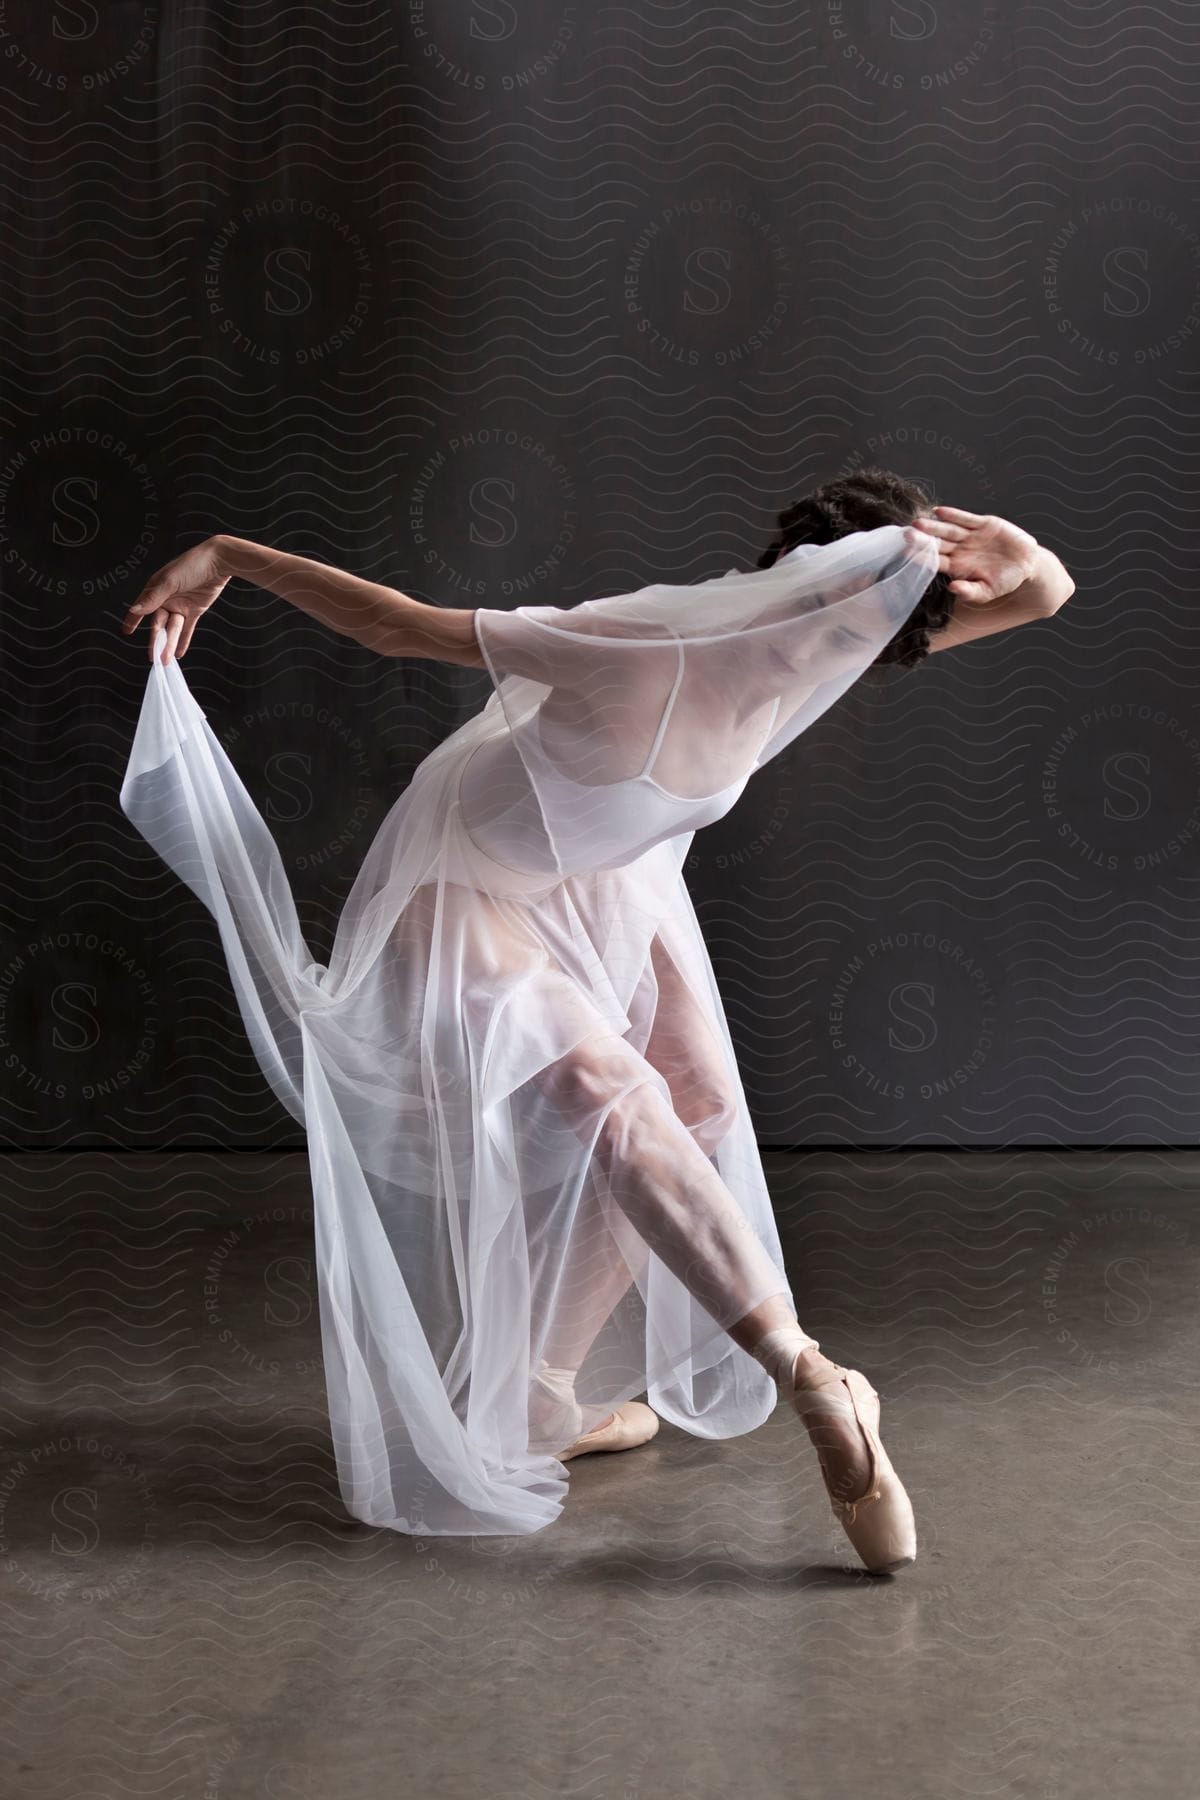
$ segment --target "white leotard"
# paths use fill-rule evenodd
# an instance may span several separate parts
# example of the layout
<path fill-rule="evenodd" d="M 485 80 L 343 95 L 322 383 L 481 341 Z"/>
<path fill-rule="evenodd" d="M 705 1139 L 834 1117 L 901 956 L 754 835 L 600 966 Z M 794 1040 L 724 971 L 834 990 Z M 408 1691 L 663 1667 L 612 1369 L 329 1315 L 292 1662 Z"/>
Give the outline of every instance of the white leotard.
<path fill-rule="evenodd" d="M 681 643 L 679 667 L 642 768 L 631 776 L 605 783 L 583 782 L 568 774 L 546 745 L 540 727 L 539 707 L 502 737 L 477 748 L 464 768 L 459 793 L 463 824 L 471 841 L 489 861 L 535 892 L 558 872 L 545 829 L 542 801 L 557 815 L 568 806 L 587 844 L 586 864 L 593 870 L 623 866 L 658 842 L 713 822 L 729 809 L 740 794 L 755 765 L 750 761 L 738 778 L 707 796 L 682 796 L 667 789 L 650 774 L 665 735 L 684 670 L 684 655 Z M 536 792 L 529 778 L 526 755 L 537 769 Z M 762 739 L 770 737 L 778 701 Z"/>

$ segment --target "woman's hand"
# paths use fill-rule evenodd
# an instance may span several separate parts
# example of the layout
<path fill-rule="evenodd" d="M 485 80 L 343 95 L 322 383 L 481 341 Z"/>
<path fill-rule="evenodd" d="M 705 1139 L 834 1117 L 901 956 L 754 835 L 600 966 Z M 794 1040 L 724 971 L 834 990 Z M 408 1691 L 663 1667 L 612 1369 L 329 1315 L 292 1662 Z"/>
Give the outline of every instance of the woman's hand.
<path fill-rule="evenodd" d="M 219 539 L 213 537 L 187 551 L 162 567 L 153 575 L 122 620 L 121 631 L 127 635 L 135 629 L 142 616 L 151 615 L 148 655 L 153 662 L 155 633 L 160 626 L 166 627 L 167 641 L 162 660 L 167 663 L 175 656 L 182 657 L 187 651 L 198 620 L 215 602 L 234 573 L 224 562 Z"/>
<path fill-rule="evenodd" d="M 1023 529 L 997 516 L 980 514 L 939 504 L 930 515 L 918 516 L 912 524 L 939 541 L 939 570 L 950 575 L 949 588 L 956 598 L 970 605 L 990 605 L 1021 586 L 1038 571 L 1040 546 L 1035 538 Z"/>

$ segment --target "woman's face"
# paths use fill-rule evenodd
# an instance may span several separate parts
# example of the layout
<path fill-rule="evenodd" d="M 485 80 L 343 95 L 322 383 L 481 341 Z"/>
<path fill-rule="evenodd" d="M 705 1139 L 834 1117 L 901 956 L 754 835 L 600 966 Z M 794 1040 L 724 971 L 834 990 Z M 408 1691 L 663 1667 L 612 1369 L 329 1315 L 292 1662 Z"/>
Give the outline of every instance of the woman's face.
<path fill-rule="evenodd" d="M 896 620 L 881 644 L 878 627 L 887 613 L 883 600 L 878 607 L 841 607 L 837 604 L 880 584 L 880 573 L 861 569 L 848 571 L 840 579 L 827 581 L 819 593 L 812 596 L 813 609 L 834 609 L 827 627 L 794 663 L 780 654 L 779 661 L 793 667 L 811 664 L 819 656 L 822 679 L 832 679 L 850 668 L 861 666 L 872 644 L 879 646 L 869 662 L 876 663 L 886 645 L 901 627 L 901 620 Z M 909 526 L 904 531 L 905 552 L 881 572 L 884 580 L 896 573 L 909 555 L 919 551 L 928 552 L 929 539 L 915 527 Z"/>
<path fill-rule="evenodd" d="M 804 634 L 797 649 L 791 654 L 774 647 L 770 653 L 773 661 L 800 674 L 810 673 L 820 681 L 833 679 L 851 669 L 862 666 L 872 643 L 878 643 L 877 636 L 867 637 L 863 629 L 867 622 L 862 609 L 839 608 L 836 602 L 847 599 L 873 585 L 868 576 L 848 576 L 838 583 L 827 583 L 820 592 L 811 596 L 811 606 L 806 607 L 806 616 L 812 620 L 812 631 Z M 832 612 L 826 620 L 818 615 L 831 608 Z"/>
<path fill-rule="evenodd" d="M 847 575 L 841 581 L 826 585 L 816 598 L 821 607 L 835 609 L 822 636 L 822 651 L 837 664 L 829 668 L 829 676 L 844 672 L 846 667 L 861 661 L 874 640 L 864 635 L 861 628 L 865 622 L 862 609 L 838 608 L 837 602 L 848 599 L 874 585 L 869 574 Z"/>

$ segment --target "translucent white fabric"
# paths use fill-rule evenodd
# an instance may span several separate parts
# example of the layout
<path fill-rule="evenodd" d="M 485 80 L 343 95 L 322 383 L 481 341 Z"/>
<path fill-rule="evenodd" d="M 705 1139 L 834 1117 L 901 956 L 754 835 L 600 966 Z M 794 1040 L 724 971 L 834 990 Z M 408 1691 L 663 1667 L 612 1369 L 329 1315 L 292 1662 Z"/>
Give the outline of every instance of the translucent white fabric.
<path fill-rule="evenodd" d="M 938 567 L 933 539 L 892 526 L 793 551 L 770 568 L 558 608 L 478 609 L 475 631 L 496 688 L 484 708 L 426 757 L 379 827 L 342 911 L 327 967 L 306 946 L 278 847 L 176 664 L 162 664 L 160 631 L 119 800 L 130 821 L 214 915 L 251 1046 L 276 1095 L 307 1131 L 326 1385 L 341 1494 L 350 1513 L 372 1524 L 429 1535 L 529 1533 L 550 1524 L 564 1504 L 569 1470 L 554 1453 L 640 1392 L 664 1419 L 700 1436 L 729 1437 L 761 1424 L 777 1398 L 771 1378 L 723 1329 L 771 1294 L 792 1295 L 714 972 L 681 871 L 693 832 L 730 809 L 755 769 L 790 743 L 860 675 L 911 612 Z"/>

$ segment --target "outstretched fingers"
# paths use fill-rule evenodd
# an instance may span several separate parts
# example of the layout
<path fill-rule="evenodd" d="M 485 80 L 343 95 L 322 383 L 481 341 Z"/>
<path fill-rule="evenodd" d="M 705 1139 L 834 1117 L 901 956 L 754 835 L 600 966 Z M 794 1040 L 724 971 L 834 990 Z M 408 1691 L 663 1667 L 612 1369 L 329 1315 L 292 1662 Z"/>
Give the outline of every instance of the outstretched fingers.
<path fill-rule="evenodd" d="M 920 518 L 912 520 L 912 528 L 920 532 L 922 536 L 931 540 L 937 545 L 939 572 L 944 572 L 951 567 L 951 543 L 937 527 L 937 522 Z"/>
<path fill-rule="evenodd" d="M 146 587 L 128 610 L 121 623 L 121 632 L 128 633 L 135 629 L 141 618 L 147 614 L 161 609 L 161 598 L 155 598 L 155 589 Z M 166 616 L 164 611 L 162 618 Z"/>
<path fill-rule="evenodd" d="M 913 522 L 920 528 L 932 536 L 947 542 L 962 542 L 968 535 L 968 529 L 962 525 L 934 518 L 929 515 L 921 515 Z"/>
<path fill-rule="evenodd" d="M 134 631 L 143 618 L 148 618 L 148 632 L 147 655 L 152 663 L 155 659 L 155 639 L 160 628 L 165 629 L 167 636 L 162 661 L 166 662 L 185 651 L 195 623 L 183 613 L 169 609 L 165 602 L 167 596 L 162 587 L 153 585 L 143 590 L 137 600 L 131 605 L 122 619 L 120 629 L 126 635 Z"/>

